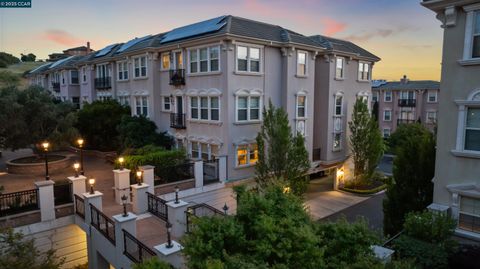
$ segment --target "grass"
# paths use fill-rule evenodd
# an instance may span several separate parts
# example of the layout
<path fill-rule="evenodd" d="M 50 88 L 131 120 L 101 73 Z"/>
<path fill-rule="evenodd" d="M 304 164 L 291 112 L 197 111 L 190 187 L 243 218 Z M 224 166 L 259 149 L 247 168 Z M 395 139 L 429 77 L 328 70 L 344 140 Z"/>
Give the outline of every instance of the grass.
<path fill-rule="evenodd" d="M 0 68 L 0 71 L 9 71 L 15 74 L 17 74 L 21 75 L 26 71 L 32 70 L 46 63 L 44 62 L 22 62 L 20 63 L 11 65 L 6 68 Z"/>

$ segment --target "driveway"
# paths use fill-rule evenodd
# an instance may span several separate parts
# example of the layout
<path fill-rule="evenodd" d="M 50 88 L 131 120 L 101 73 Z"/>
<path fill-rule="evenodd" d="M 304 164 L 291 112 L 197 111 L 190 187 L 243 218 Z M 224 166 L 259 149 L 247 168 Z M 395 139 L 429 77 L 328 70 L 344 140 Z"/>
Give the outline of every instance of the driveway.
<path fill-rule="evenodd" d="M 385 175 L 390 176 L 393 174 L 393 160 L 394 156 L 392 155 L 384 155 L 380 161 L 380 162 L 377 167 L 377 170 L 383 172 Z"/>

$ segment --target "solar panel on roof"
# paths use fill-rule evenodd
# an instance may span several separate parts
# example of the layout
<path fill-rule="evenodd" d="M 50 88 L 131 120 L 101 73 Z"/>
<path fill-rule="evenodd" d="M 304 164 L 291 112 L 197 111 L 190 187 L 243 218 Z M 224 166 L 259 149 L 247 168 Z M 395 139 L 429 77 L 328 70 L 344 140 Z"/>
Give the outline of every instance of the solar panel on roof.
<path fill-rule="evenodd" d="M 195 36 L 202 34 L 213 32 L 217 31 L 223 27 L 227 22 L 223 21 L 226 16 L 222 16 L 217 18 L 212 19 L 189 25 L 183 27 L 177 28 L 167 33 L 162 39 L 159 43 L 164 43 L 185 38 Z"/>
<path fill-rule="evenodd" d="M 75 56 L 71 56 L 69 57 L 68 57 L 64 59 L 59 60 L 54 63 L 50 66 L 50 69 L 60 65 L 61 64 L 74 57 Z"/>
<path fill-rule="evenodd" d="M 114 46 L 118 45 L 116 44 L 111 44 L 113 45 L 109 45 L 96 53 L 95 56 L 96 57 L 98 57 L 103 56 L 107 54 L 112 50 Z"/>
<path fill-rule="evenodd" d="M 41 69 L 47 68 L 48 66 L 52 64 L 53 63 L 46 63 L 48 64 L 44 64 L 30 71 L 29 73 L 33 73 Z"/>
<path fill-rule="evenodd" d="M 136 38 L 131 40 L 126 43 L 125 43 L 115 52 L 118 53 L 119 53 L 133 46 L 138 43 L 147 39 L 151 37 L 151 35 L 149 35 L 144 37 L 138 38 Z"/>

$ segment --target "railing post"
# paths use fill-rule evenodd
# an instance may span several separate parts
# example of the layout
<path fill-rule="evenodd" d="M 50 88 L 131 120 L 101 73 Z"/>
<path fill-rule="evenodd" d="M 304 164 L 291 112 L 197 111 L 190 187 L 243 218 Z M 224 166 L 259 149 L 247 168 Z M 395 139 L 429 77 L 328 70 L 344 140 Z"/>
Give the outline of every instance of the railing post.
<path fill-rule="evenodd" d="M 135 214 L 141 214 L 147 212 L 148 208 L 148 201 L 147 192 L 150 186 L 147 184 L 143 183 L 140 185 L 136 184 L 132 184 L 131 186 L 132 192 L 132 209 Z"/>
<path fill-rule="evenodd" d="M 72 176 L 68 177 L 68 179 L 72 184 L 72 196 L 76 194 L 76 195 L 80 195 L 86 192 L 86 177 L 81 175 L 77 176 L 79 177 Z"/>
<path fill-rule="evenodd" d="M 50 180 L 46 181 L 38 181 L 34 183 L 38 191 L 38 201 L 40 209 L 41 215 L 41 222 L 45 221 L 54 220 L 55 218 L 54 192 L 53 187 L 54 189 L 54 182 Z"/>
<path fill-rule="evenodd" d="M 175 203 L 175 201 L 171 201 L 166 204 L 168 208 L 168 220 L 172 225 L 172 236 L 176 238 L 180 238 L 181 237 L 185 234 L 186 230 L 186 214 L 185 212 L 189 204 L 189 203 L 179 199 L 178 203 Z"/>
<path fill-rule="evenodd" d="M 130 268 L 132 263 L 129 258 L 124 255 L 125 241 L 123 230 L 127 231 L 129 233 L 136 238 L 136 223 L 137 215 L 131 212 L 129 212 L 127 216 L 123 216 L 123 214 L 115 215 L 112 217 L 115 222 L 115 234 L 116 242 L 115 247 L 117 264 L 115 264 L 115 268 Z"/>
<path fill-rule="evenodd" d="M 168 248 L 166 243 L 160 245 L 154 246 L 154 250 L 161 259 L 162 260 L 166 261 L 171 264 L 174 268 L 186 268 L 184 264 L 184 259 L 180 251 L 184 248 L 179 243 L 174 240 L 172 240 L 172 247 Z"/>
<path fill-rule="evenodd" d="M 219 179 L 220 183 L 225 183 L 227 180 L 227 156 L 223 155 L 218 157 L 218 166 Z"/>
<path fill-rule="evenodd" d="M 195 184 L 195 188 L 198 188 L 203 187 L 204 183 L 203 162 L 203 161 L 199 160 L 201 161 L 195 161 L 194 166 L 194 172 Z"/>
<path fill-rule="evenodd" d="M 154 194 L 154 170 L 155 166 L 149 165 L 145 165 L 140 167 L 141 171 L 143 171 L 143 183 L 144 183 L 149 186 L 148 187 L 147 191 Z"/>
<path fill-rule="evenodd" d="M 128 169 L 115 169 L 114 171 L 113 169 L 114 177 L 115 199 L 116 203 L 118 204 L 122 204 L 122 202 L 121 197 L 124 195 L 128 197 L 129 196 L 130 188 L 130 170 Z"/>
<path fill-rule="evenodd" d="M 90 204 L 94 205 L 97 209 L 101 211 L 102 209 L 102 201 L 103 193 L 99 192 L 100 191 L 95 191 L 93 195 L 88 192 L 82 194 L 84 198 L 85 216 L 85 221 L 87 225 L 91 225 L 91 209 Z"/>
<path fill-rule="evenodd" d="M 87 234 L 87 251 L 89 259 L 89 269 L 102 268 L 100 267 L 102 260 L 98 258 L 97 248 L 92 239 L 92 235 L 90 231 L 91 227 L 91 209 L 90 204 L 94 205 L 97 209 L 102 210 L 102 201 L 103 193 L 96 191 L 92 194 L 88 192 L 83 193 L 82 195 L 84 198 L 85 226 Z"/>

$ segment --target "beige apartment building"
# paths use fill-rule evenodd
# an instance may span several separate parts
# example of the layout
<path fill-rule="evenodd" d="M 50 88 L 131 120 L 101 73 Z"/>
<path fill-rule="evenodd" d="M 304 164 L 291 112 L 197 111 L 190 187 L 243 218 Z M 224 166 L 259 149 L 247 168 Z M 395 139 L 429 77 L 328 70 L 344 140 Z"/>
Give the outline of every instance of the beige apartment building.
<path fill-rule="evenodd" d="M 384 138 L 388 138 L 396 130 L 399 125 L 419 122 L 431 131 L 435 132 L 438 112 L 438 95 L 440 86 L 440 82 L 427 80 L 417 81 L 411 81 L 405 76 L 398 81 L 387 82 L 382 80 L 372 87 L 372 107 L 377 103 L 377 114 L 379 126 Z"/>
<path fill-rule="evenodd" d="M 420 3 L 435 12 L 442 25 L 444 32 L 442 63 L 442 71 L 439 96 L 439 110 L 436 161 L 434 184 L 434 202 L 429 208 L 438 210 L 449 211 L 458 222 L 457 234 L 479 240 L 480 234 L 480 75 L 480 0 L 431 0 Z"/>
<path fill-rule="evenodd" d="M 320 36 L 305 36 L 277 25 L 273 25 L 228 15 L 177 28 L 165 33 L 136 38 L 125 43 L 113 44 L 86 56 L 75 56 L 62 66 L 30 73 L 32 83 L 47 75 L 49 80 L 57 82 L 57 74 L 62 74 L 72 64 L 77 69 L 78 81 L 68 94 L 60 90 L 60 98 L 71 101 L 78 97 L 81 103 L 107 99 L 116 99 L 122 104 L 130 106 L 133 115 L 143 115 L 154 121 L 160 131 L 166 131 L 175 139 L 177 147 L 184 148 L 192 159 L 212 160 L 219 156 L 227 156 L 227 180 L 236 180 L 253 177 L 255 164 L 258 158 L 258 149 L 255 140 L 262 123 L 262 109 L 271 101 L 275 106 L 282 107 L 288 112 L 290 123 L 295 131 L 304 135 L 312 164 L 312 172 L 341 170 L 343 176 L 351 175 L 344 163 L 349 158 L 347 126 L 355 100 L 361 98 L 366 101 L 371 100 L 371 76 L 374 63 L 381 59 L 351 42 Z"/>

